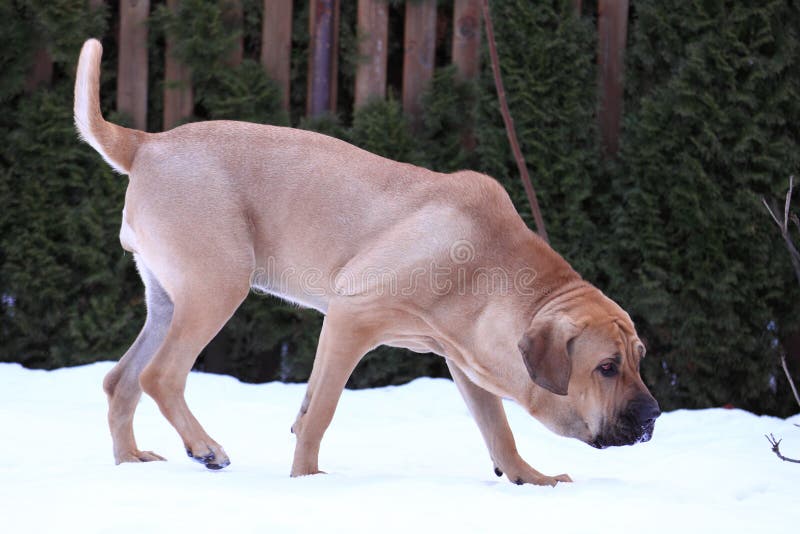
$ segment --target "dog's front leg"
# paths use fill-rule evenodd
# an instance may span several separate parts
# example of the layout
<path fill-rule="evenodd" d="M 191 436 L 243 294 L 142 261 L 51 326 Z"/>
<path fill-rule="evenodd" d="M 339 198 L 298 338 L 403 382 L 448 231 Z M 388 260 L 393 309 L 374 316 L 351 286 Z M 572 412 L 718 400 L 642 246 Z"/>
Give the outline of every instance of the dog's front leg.
<path fill-rule="evenodd" d="M 357 315 L 347 310 L 346 306 L 331 304 L 323 322 L 314 363 L 306 394 L 295 422 L 290 430 L 297 436 L 297 441 L 291 473 L 293 477 L 322 473 L 318 466 L 318 457 L 321 440 L 332 419 L 338 401 L 351 373 L 364 354 L 375 346 L 376 328 L 362 323 Z"/>
<path fill-rule="evenodd" d="M 530 483 L 530 484 L 555 486 L 559 482 L 572 482 L 571 478 L 565 474 L 552 477 L 543 474 L 534 469 L 520 457 L 500 398 L 473 383 L 449 358 L 447 364 L 453 378 L 473 417 L 476 421 L 489 450 L 490 455 L 495 467 L 495 472 L 499 477 L 505 473 L 509 480 L 517 484 Z"/>

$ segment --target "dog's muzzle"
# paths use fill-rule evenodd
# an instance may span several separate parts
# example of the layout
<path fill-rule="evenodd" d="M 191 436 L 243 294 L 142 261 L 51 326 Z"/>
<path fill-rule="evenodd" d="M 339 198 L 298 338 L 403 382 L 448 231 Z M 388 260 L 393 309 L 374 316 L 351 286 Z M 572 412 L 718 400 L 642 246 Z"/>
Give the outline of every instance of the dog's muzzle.
<path fill-rule="evenodd" d="M 656 420 L 661 414 L 659 405 L 651 395 L 639 395 L 632 400 L 618 418 L 617 423 L 604 429 L 594 440 L 587 443 L 593 447 L 600 449 L 612 446 L 632 445 L 637 443 L 649 441 L 652 437 Z"/>

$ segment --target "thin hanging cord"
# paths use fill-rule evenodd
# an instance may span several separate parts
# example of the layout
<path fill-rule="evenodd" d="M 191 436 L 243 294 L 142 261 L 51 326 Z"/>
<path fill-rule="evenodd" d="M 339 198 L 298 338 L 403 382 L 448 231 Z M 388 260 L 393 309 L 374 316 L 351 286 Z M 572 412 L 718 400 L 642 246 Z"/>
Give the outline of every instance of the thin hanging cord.
<path fill-rule="evenodd" d="M 494 78 L 502 115 L 510 144 L 523 182 L 524 188 L 528 198 L 538 234 L 545 242 L 549 243 L 549 241 L 535 191 L 532 185 L 524 158 L 521 152 L 517 138 L 513 121 L 509 111 L 501 75 L 491 19 L 488 0 L 482 0 L 482 7 Z"/>

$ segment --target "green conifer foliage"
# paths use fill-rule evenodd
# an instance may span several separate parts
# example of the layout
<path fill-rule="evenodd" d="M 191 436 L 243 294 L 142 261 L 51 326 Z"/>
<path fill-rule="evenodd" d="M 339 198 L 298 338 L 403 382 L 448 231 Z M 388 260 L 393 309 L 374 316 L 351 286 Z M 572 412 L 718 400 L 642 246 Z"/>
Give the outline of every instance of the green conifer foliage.
<path fill-rule="evenodd" d="M 641 371 L 664 408 L 734 405 L 763 412 L 784 413 L 791 408 L 787 385 L 778 367 L 776 345 L 798 327 L 798 289 L 781 241 L 759 199 L 781 197 L 790 174 L 800 177 L 800 7 L 795 0 L 740 2 L 732 0 L 642 0 L 631 3 L 625 78 L 626 96 L 620 155 L 603 161 L 595 127 L 597 96 L 595 2 L 584 2 L 584 18 L 576 16 L 571 0 L 531 4 L 525 0 L 492 0 L 491 6 L 507 97 L 553 245 L 587 278 L 629 310 L 650 350 Z M 87 36 L 106 37 L 101 94 L 105 115 L 116 122 L 126 121 L 115 112 L 116 42 L 104 26 L 117 15 L 114 5 L 92 12 L 84 0 L 0 2 L 0 360 L 47 368 L 120 357 L 143 323 L 142 289 L 130 257 L 118 245 L 119 220 L 127 178 L 115 175 L 92 149 L 78 141 L 72 125 L 72 79 L 79 47 Z M 499 111 L 488 56 L 484 53 L 479 81 L 459 84 L 451 67 L 438 69 L 426 94 L 422 126 L 413 133 L 395 97 L 352 110 L 353 76 L 358 63 L 355 2 L 341 2 L 338 111 L 312 120 L 305 119 L 309 3 L 295 1 L 292 59 L 291 124 L 336 136 L 384 156 L 446 172 L 469 167 L 499 178 L 529 224 L 530 213 Z M 155 1 L 150 33 L 149 129 L 161 130 L 164 35 L 174 38 L 178 58 L 191 67 L 196 106 L 192 121 L 222 118 L 288 125 L 278 90 L 259 65 L 261 0 L 244 0 L 244 27 L 236 29 L 223 16 L 225 1 L 182 0 L 178 14 Z M 253 295 L 199 358 L 198 367 L 252 381 L 308 379 L 315 351 L 322 315 L 267 297 Z M 349 382 L 351 388 L 401 383 L 421 375 L 446 375 L 442 359 L 381 347 L 366 357 Z M 22 93 L 33 56 L 42 47 L 54 58 L 53 83 L 28 94 Z M 390 86 L 399 87 L 402 1 L 392 0 L 390 18 Z M 231 67 L 228 53 L 244 31 L 244 62 Z M 477 143 L 472 153 L 463 147 L 470 134 Z M 449 0 L 440 5 L 440 14 L 453 8 Z"/>
<path fill-rule="evenodd" d="M 477 87 L 475 83 L 461 82 L 456 79 L 456 68 L 451 65 L 436 70 L 429 88 L 423 93 L 423 126 L 420 139 L 425 147 L 423 156 L 426 166 L 441 172 L 451 172 L 477 167 L 477 159 L 473 150 L 465 147 L 465 140 L 474 138 Z"/>
<path fill-rule="evenodd" d="M 540 4 L 534 8 L 525 0 L 504 0 L 490 2 L 506 95 L 521 146 L 541 207 L 553 247 L 564 256 L 585 276 L 592 280 L 596 272 L 591 253 L 595 240 L 602 238 L 592 220 L 592 212 L 602 209 L 597 196 L 602 192 L 603 182 L 596 179 L 599 154 L 594 116 L 596 103 L 595 31 L 588 21 L 575 16 L 573 3 L 567 0 Z M 516 207 L 531 225 L 530 209 L 508 141 L 500 113 L 488 56 L 484 54 L 475 132 L 478 140 L 477 152 L 480 169 L 501 181 L 509 191 Z"/>
<path fill-rule="evenodd" d="M 35 34 L 32 21 L 25 17 L 12 2 L 1 2 L 0 7 L 0 104 L 16 96 L 22 92 L 25 79 L 31 63 L 35 49 L 33 45 L 35 38 Z"/>
<path fill-rule="evenodd" d="M 240 65 L 222 70 L 197 90 L 199 103 L 207 110 L 210 119 L 231 119 L 275 125 L 288 125 L 288 115 L 280 106 L 281 98 L 280 89 L 275 82 L 268 77 L 260 63 L 251 59 L 245 59 Z"/>
<path fill-rule="evenodd" d="M 366 150 L 385 157 L 399 161 L 413 163 L 420 161 L 417 144 L 410 131 L 408 122 L 398 101 L 391 96 L 385 100 L 374 100 L 355 112 L 352 126 L 348 132 L 348 141 Z"/>
<path fill-rule="evenodd" d="M 175 57 L 191 68 L 193 83 L 201 85 L 218 72 L 227 68 L 226 61 L 242 34 L 241 29 L 237 28 L 223 16 L 225 1 L 181 0 L 177 9 L 173 12 L 164 5 L 159 6 L 154 12 L 150 20 L 151 25 L 159 29 L 174 39 L 174 51 Z"/>
<path fill-rule="evenodd" d="M 798 172 L 800 161 L 798 120 L 800 116 L 800 51 L 797 30 L 798 6 L 792 2 L 774 1 L 757 3 L 644 0 L 638 4 L 628 64 L 629 80 L 639 94 L 626 118 L 619 170 L 615 176 L 611 223 L 614 262 L 608 262 L 610 286 L 635 317 L 651 349 L 643 371 L 664 407 L 732 405 L 763 410 L 777 406 L 771 383 L 782 382 L 773 348 L 775 324 L 779 332 L 796 327 L 797 293 L 781 245 L 759 200 L 762 195 L 773 197 L 785 190 L 788 174 Z"/>
<path fill-rule="evenodd" d="M 288 126 L 288 115 L 280 108 L 280 90 L 256 59 L 247 57 L 239 65 L 231 66 L 228 60 L 230 54 L 242 33 L 242 29 L 231 26 L 231 22 L 224 17 L 225 2 L 209 2 L 202 0 L 183 0 L 176 11 L 172 12 L 164 6 L 157 9 L 151 23 L 173 39 L 175 57 L 190 68 L 195 99 L 196 119 L 231 119 Z M 252 24 L 247 24 L 246 29 L 255 30 Z"/>
<path fill-rule="evenodd" d="M 18 361 L 30 366 L 49 368 L 88 362 L 119 355 L 140 328 L 144 309 L 130 304 L 142 300 L 132 263 L 118 245 L 119 218 L 126 183 L 125 178 L 114 174 L 98 155 L 78 140 L 72 121 L 72 85 L 77 52 L 86 36 L 103 34 L 105 10 L 90 11 L 85 1 L 60 0 L 52 2 L 6 2 L 0 8 L 0 33 L 4 42 L 0 55 L 4 68 L 0 70 L 0 134 L 3 140 L 0 146 L 0 300 L 0 361 Z M 52 85 L 24 95 L 21 89 L 35 49 L 44 47 L 55 61 Z"/>
<path fill-rule="evenodd" d="M 107 5 L 90 10 L 87 2 L 76 0 L 28 0 L 24 2 L 13 2 L 18 19 L 12 14 L 12 21 L 18 22 L 25 21 L 31 24 L 35 33 L 37 46 L 44 45 L 55 62 L 64 66 L 67 72 L 73 70 L 77 64 L 77 55 L 74 50 L 79 50 L 86 38 L 93 36 L 102 36 L 106 29 Z"/>
<path fill-rule="evenodd" d="M 6 165 L 0 179 L 0 194 L 4 200 L 0 216 L 0 290 L 3 296 L 0 320 L 3 342 L 0 346 L 0 361 L 19 361 L 29 366 L 49 368 L 88 362 L 120 355 L 142 324 L 143 308 L 129 304 L 142 301 L 130 260 L 119 246 L 118 231 L 126 179 L 112 172 L 99 157 L 78 140 L 72 122 L 71 98 L 72 82 L 67 79 L 51 90 L 40 90 L 29 97 L 18 100 L 19 108 L 11 120 L 20 127 L 7 134 L 2 149 L 2 158 Z"/>

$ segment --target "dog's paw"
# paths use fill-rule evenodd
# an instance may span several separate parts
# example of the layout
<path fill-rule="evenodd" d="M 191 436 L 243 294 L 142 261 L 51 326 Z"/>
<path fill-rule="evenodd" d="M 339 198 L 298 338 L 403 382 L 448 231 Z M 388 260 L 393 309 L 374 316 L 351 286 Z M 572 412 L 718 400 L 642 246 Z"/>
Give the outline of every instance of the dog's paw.
<path fill-rule="evenodd" d="M 194 452 L 191 448 L 187 447 L 186 450 L 188 456 L 198 462 L 203 464 L 207 469 L 214 470 L 219 470 L 231 464 L 230 460 L 227 455 L 221 447 L 216 447 L 216 452 L 207 447 L 203 453 Z"/>
<path fill-rule="evenodd" d="M 316 470 L 305 472 L 300 472 L 302 471 L 295 472 L 293 469 L 289 477 L 295 478 L 304 476 L 319 475 L 323 475 L 327 474 L 327 472 L 317 469 Z"/>
<path fill-rule="evenodd" d="M 151 451 L 142 451 L 134 450 L 136 451 L 131 451 L 117 455 L 116 460 L 116 464 L 118 465 L 122 463 L 135 463 L 157 461 L 166 461 L 165 458 Z"/>
<path fill-rule="evenodd" d="M 506 455 L 499 460 L 493 457 L 494 469 L 495 474 L 499 477 L 505 475 L 510 482 L 518 485 L 529 484 L 541 486 L 555 486 L 560 482 L 565 483 L 573 481 L 568 474 L 562 474 L 555 476 L 548 476 L 536 470 L 521 458 L 518 454 L 514 454 Z"/>
<path fill-rule="evenodd" d="M 530 484 L 541 486 L 549 486 L 554 487 L 560 482 L 565 483 L 569 483 L 573 482 L 570 476 L 566 474 L 561 474 L 553 477 L 536 472 L 515 476 L 509 475 L 508 477 L 510 481 L 517 485 Z"/>
<path fill-rule="evenodd" d="M 290 475 L 293 478 L 297 477 L 322 474 L 327 474 L 319 469 L 317 459 L 315 458 L 296 458 L 293 463 Z"/>

